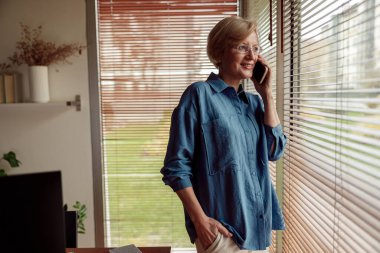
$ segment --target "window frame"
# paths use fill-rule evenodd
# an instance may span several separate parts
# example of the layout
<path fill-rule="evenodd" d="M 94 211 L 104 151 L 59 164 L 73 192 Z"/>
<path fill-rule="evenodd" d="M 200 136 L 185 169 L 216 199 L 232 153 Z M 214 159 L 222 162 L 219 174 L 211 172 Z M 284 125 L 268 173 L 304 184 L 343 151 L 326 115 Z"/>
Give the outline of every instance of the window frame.
<path fill-rule="evenodd" d="M 90 113 L 92 160 L 93 183 L 94 205 L 95 243 L 95 247 L 100 248 L 105 247 L 104 230 L 104 216 L 102 170 L 102 159 L 101 135 L 102 129 L 101 124 L 99 79 L 98 43 L 97 30 L 98 32 L 97 21 L 97 0 L 92 1 L 86 1 L 87 39 L 88 43 L 87 50 L 88 59 L 89 87 Z"/>

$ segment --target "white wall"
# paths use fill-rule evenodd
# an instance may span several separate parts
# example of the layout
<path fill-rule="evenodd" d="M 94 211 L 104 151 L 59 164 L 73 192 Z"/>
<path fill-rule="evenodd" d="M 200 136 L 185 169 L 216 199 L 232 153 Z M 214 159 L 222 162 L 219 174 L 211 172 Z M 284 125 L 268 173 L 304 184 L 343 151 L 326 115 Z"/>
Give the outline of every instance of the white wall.
<path fill-rule="evenodd" d="M 71 206 L 77 199 L 87 205 L 88 210 L 85 224 L 87 232 L 83 235 L 79 235 L 79 247 L 91 247 L 95 245 L 94 236 L 93 197 L 92 168 L 89 102 L 87 56 L 85 50 L 80 57 L 70 57 L 71 65 L 53 65 L 49 67 L 49 77 L 51 101 L 62 101 L 73 100 L 76 94 L 80 94 L 82 99 L 82 110 L 77 113 L 73 107 L 60 106 L 28 107 L 8 106 L 0 105 L 0 155 L 11 150 L 15 151 L 22 164 L 21 168 L 13 168 L 8 170 L 8 174 L 13 174 L 42 171 L 61 170 L 63 177 L 63 201 Z M 0 63 L 4 61 L 15 50 L 15 43 L 20 34 L 20 21 L 32 27 L 43 26 L 43 37 L 58 43 L 64 43 L 79 42 L 86 45 L 86 19 L 85 0 L 0 0 Z M 17 69 L 22 73 L 25 86 L 27 83 L 26 66 Z M 24 95 L 28 98 L 28 91 Z"/>

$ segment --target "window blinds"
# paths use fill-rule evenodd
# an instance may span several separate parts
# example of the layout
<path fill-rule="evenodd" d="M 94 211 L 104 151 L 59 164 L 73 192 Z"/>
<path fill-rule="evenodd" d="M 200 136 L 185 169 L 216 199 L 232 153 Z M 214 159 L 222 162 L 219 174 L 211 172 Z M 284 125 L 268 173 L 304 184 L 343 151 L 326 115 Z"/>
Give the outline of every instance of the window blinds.
<path fill-rule="evenodd" d="M 287 1 L 284 11 L 285 57 L 284 67 L 285 85 L 285 131 L 289 139 L 285 157 L 285 187 L 284 200 L 287 229 L 284 234 L 284 252 L 377 252 L 380 248 L 380 80 L 380 0 L 329 0 L 323 1 L 301 0 L 299 1 Z"/>
<path fill-rule="evenodd" d="M 185 88 L 194 81 L 205 80 L 210 72 L 216 70 L 209 61 L 206 52 L 207 35 L 214 25 L 225 16 L 238 15 L 238 1 L 183 1 L 179 0 L 161 1 L 97 0 L 100 78 L 100 101 L 102 121 L 102 151 L 104 158 L 103 164 L 105 243 L 108 247 L 125 245 L 133 243 L 139 246 L 171 245 L 173 247 L 192 247 L 185 231 L 182 206 L 176 195 L 162 181 L 159 171 L 162 166 L 167 144 L 171 112 Z"/>
<path fill-rule="evenodd" d="M 263 50 L 261 54 L 270 66 L 272 73 L 272 93 L 276 102 L 276 70 L 277 72 L 276 63 L 277 58 L 276 47 L 277 34 L 276 31 L 277 27 L 276 23 L 277 13 L 277 5 L 276 0 L 272 0 L 272 7 L 268 0 L 260 0 L 255 3 L 252 15 L 252 17 L 257 23 L 259 39 L 259 43 Z M 269 162 L 271 177 L 274 186 L 276 187 L 276 162 Z M 272 233 L 272 244 L 270 248 L 270 252 L 275 252 L 276 244 L 276 233 L 274 230 Z M 256 93 L 253 83 L 250 81 L 246 83 L 246 90 L 251 92 Z M 270 33 L 272 33 L 272 45 L 268 38 Z"/>
<path fill-rule="evenodd" d="M 262 0 L 257 3 L 257 7 L 259 11 L 257 18 L 258 32 L 259 33 L 260 45 L 263 50 L 261 54 L 267 62 L 271 69 L 272 73 L 271 80 L 272 78 L 272 93 L 275 100 L 276 100 L 276 36 L 276 1 L 272 1 L 272 10 L 270 10 L 270 6 L 268 0 Z M 275 186 L 276 170 L 275 163 L 270 162 L 271 176 Z M 273 41 L 272 46 L 268 38 L 270 32 L 270 12 L 272 12 L 272 35 Z M 249 90 L 256 92 L 252 83 Z"/>

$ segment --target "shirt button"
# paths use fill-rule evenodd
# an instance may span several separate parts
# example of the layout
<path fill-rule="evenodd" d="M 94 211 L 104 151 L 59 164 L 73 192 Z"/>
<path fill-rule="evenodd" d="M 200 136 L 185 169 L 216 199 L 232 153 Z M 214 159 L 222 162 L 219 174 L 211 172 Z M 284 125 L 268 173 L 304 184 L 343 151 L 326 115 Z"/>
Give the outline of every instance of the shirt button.
<path fill-rule="evenodd" d="M 262 214 L 258 217 L 261 219 L 263 219 L 263 215 Z"/>

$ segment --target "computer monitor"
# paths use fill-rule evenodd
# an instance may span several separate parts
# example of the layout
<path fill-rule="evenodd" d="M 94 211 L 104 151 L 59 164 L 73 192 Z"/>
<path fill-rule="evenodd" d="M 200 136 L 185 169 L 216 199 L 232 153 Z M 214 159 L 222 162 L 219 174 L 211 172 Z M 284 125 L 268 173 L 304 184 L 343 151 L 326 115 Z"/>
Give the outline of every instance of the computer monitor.
<path fill-rule="evenodd" d="M 62 195 L 61 173 L 58 171 L 51 172 L 35 173 L 0 177 L 0 252 L 60 253 L 65 253 L 65 238 L 64 215 Z"/>

